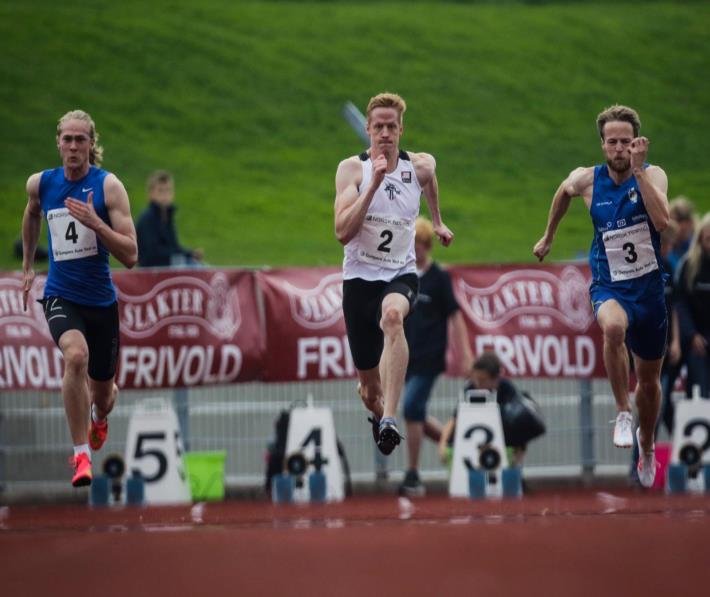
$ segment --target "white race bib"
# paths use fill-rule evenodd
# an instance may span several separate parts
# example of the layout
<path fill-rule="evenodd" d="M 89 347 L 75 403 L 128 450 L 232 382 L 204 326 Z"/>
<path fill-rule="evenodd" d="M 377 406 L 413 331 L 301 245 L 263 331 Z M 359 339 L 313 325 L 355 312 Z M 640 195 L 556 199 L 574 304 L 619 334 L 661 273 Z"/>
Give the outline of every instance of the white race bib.
<path fill-rule="evenodd" d="M 647 221 L 635 225 L 616 230 L 608 231 L 603 234 L 603 240 L 608 261 L 611 278 L 613 282 L 637 278 L 658 269 L 658 265 Z"/>
<path fill-rule="evenodd" d="M 368 213 L 362 226 L 359 239 L 358 260 L 390 269 L 400 269 L 407 264 L 414 235 L 414 221 L 392 215 L 384 214 Z"/>
<path fill-rule="evenodd" d="M 47 212 L 47 220 L 52 241 L 53 258 L 55 262 L 69 260 L 91 256 L 98 254 L 96 233 L 71 216 L 67 208 L 58 208 Z"/>

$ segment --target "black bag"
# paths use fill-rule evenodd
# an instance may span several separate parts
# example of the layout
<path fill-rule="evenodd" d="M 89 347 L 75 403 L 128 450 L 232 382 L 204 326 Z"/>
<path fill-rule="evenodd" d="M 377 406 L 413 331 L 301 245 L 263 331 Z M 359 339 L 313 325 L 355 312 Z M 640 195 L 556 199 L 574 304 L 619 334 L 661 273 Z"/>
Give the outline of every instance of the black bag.
<path fill-rule="evenodd" d="M 274 431 L 275 433 L 273 441 L 268 444 L 266 456 L 266 470 L 264 490 L 267 496 L 271 497 L 272 483 L 273 476 L 278 475 L 285 471 L 286 444 L 290 418 L 290 410 L 283 410 L 274 422 Z M 351 475 L 349 465 L 344 448 L 340 440 L 336 437 L 337 452 L 339 456 L 344 477 L 344 492 L 346 497 L 352 496 L 352 490 Z"/>
<path fill-rule="evenodd" d="M 499 402 L 500 409 L 506 446 L 523 447 L 530 441 L 545 433 L 546 427 L 538 406 L 527 391 L 519 391 Z"/>

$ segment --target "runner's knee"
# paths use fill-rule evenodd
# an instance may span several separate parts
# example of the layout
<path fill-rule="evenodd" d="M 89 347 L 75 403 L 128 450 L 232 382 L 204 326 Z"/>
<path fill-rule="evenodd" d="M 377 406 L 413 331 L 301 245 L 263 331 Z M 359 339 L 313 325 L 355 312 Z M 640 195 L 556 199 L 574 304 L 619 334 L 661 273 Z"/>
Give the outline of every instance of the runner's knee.
<path fill-rule="evenodd" d="M 620 345 L 624 343 L 626 331 L 625 326 L 619 323 L 608 323 L 603 328 L 604 340 L 614 345 Z"/>
<path fill-rule="evenodd" d="M 661 389 L 659 380 L 639 380 L 637 387 L 637 394 L 640 393 L 645 396 L 650 396 L 656 394 L 660 395 Z"/>
<path fill-rule="evenodd" d="M 399 310 L 394 307 L 387 307 L 383 312 L 381 322 L 381 327 L 385 333 L 390 333 L 403 326 L 403 318 Z"/>
<path fill-rule="evenodd" d="M 86 347 L 80 346 L 70 346 L 65 349 L 63 354 L 65 363 L 65 367 L 73 372 L 78 372 L 82 370 L 86 370 L 88 366 L 88 351 Z"/>

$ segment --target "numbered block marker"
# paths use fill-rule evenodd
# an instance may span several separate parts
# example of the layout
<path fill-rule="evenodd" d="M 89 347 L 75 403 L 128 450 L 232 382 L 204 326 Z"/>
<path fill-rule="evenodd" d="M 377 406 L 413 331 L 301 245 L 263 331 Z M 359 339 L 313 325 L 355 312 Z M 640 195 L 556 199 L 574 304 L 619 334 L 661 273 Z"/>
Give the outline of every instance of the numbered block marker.
<path fill-rule="evenodd" d="M 311 473 L 320 472 L 324 476 L 325 486 L 324 501 L 340 501 L 344 499 L 344 479 L 340 459 L 338 454 L 332 412 L 329 408 L 308 406 L 294 408 L 291 412 L 286 444 L 287 462 L 298 460 L 300 464 L 296 481 L 297 486 L 301 485 L 305 491 L 295 491 L 294 501 L 306 501 L 313 500 L 309 479 Z M 320 492 L 316 491 L 316 497 L 321 498 Z"/>
<path fill-rule="evenodd" d="M 710 465 L 710 400 L 696 396 L 690 400 L 682 400 L 676 404 L 676 409 L 671 458 L 671 466 L 682 466 L 686 469 L 687 481 L 687 492 L 692 493 L 701 493 L 707 490 L 707 484 L 705 480 L 704 468 Z M 671 481 L 670 470 L 668 480 Z M 669 491 L 673 492 L 670 487 Z"/>
<path fill-rule="evenodd" d="M 499 407 L 495 402 L 479 403 L 472 404 L 463 402 L 458 405 L 451 475 L 449 485 L 449 494 L 453 497 L 474 497 L 469 484 L 472 469 L 484 477 L 485 497 L 502 497 L 502 489 L 500 481 L 502 469 L 508 466 Z"/>
<path fill-rule="evenodd" d="M 144 498 L 146 504 L 182 504 L 191 502 L 190 488 L 183 460 L 183 450 L 177 416 L 167 400 L 158 398 L 145 400 L 136 407 L 129 421 L 125 457 L 127 474 L 131 476 L 140 475 L 144 484 Z"/>

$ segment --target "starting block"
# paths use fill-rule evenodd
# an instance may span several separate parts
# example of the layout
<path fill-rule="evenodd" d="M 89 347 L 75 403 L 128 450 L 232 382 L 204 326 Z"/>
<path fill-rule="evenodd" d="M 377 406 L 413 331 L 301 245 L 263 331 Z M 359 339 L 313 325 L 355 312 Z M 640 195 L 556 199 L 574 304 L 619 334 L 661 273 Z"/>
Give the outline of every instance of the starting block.
<path fill-rule="evenodd" d="M 483 398 L 485 402 L 470 403 L 461 401 L 458 406 L 456 428 L 455 432 L 451 475 L 449 483 L 449 496 L 454 497 L 470 497 L 474 499 L 508 496 L 504 491 L 503 474 L 508 465 L 499 407 L 487 391 Z M 515 472 L 509 474 L 508 489 L 512 492 L 515 485 Z M 518 473 L 518 486 L 521 480 Z"/>
<path fill-rule="evenodd" d="M 183 449 L 177 416 L 169 402 L 162 398 L 145 399 L 135 408 L 129 421 L 125 453 L 126 471 L 132 476 L 140 476 L 144 484 L 144 500 L 146 504 L 182 504 L 191 503 L 191 493 L 183 458 Z"/>
<path fill-rule="evenodd" d="M 310 398 L 305 407 L 296 407 L 291 410 L 285 448 L 287 477 L 291 477 L 291 500 L 298 503 L 342 501 L 344 497 L 344 477 L 337 448 L 334 423 L 331 409 L 324 407 L 314 407 Z M 286 497 L 288 492 L 283 484 L 287 483 L 281 474 L 281 480 L 275 481 L 273 496 L 275 501 L 283 502 L 287 500 L 277 500 L 278 497 Z M 279 488 L 284 491 L 279 494 Z"/>
<path fill-rule="evenodd" d="M 116 454 L 110 454 L 103 462 L 103 474 L 96 476 L 91 483 L 89 502 L 92 507 L 105 507 L 111 505 L 144 505 L 144 480 L 139 474 L 135 474 L 131 477 L 124 480 L 125 464 L 123 458 Z"/>
<path fill-rule="evenodd" d="M 682 400 L 676 404 L 675 423 L 670 464 L 667 473 L 667 492 L 672 494 L 689 493 L 710 493 L 710 398 L 700 398 L 697 385 L 694 389 L 693 397 L 689 400 Z"/>

